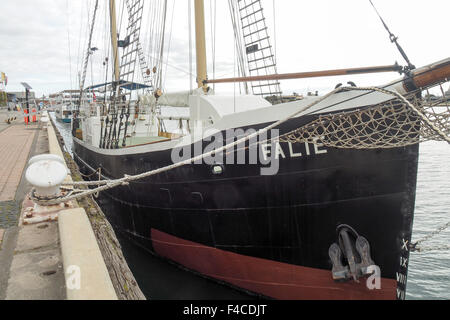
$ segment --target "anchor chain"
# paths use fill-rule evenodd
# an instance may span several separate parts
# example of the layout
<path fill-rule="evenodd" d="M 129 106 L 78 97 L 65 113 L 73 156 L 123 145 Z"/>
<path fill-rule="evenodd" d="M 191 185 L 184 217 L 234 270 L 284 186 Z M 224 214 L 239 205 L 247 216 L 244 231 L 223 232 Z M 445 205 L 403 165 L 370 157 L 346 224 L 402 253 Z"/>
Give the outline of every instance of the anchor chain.
<path fill-rule="evenodd" d="M 423 242 L 427 241 L 436 235 L 439 234 L 445 230 L 450 226 L 450 221 L 445 224 L 441 226 L 434 231 L 414 243 L 411 243 L 409 247 L 411 252 L 421 252 L 439 250 L 450 250 L 450 245 L 446 245 L 433 247 L 420 247 L 420 246 Z"/>

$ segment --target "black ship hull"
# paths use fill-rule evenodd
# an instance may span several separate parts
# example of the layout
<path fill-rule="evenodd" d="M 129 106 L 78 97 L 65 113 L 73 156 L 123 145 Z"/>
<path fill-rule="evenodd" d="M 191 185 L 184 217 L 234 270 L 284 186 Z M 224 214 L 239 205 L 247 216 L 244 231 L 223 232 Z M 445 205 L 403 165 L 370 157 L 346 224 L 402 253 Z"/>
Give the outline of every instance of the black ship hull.
<path fill-rule="evenodd" d="M 204 275 L 268 297 L 285 299 L 404 299 L 409 253 L 407 245 L 411 238 L 414 208 L 418 153 L 418 145 L 398 148 L 363 150 L 326 148 L 322 146 L 302 143 L 281 143 L 271 148 L 279 158 L 278 172 L 273 175 L 260 175 L 261 164 L 223 164 L 219 174 L 208 164 L 191 164 L 105 192 L 118 204 L 110 221 L 149 250 Z M 368 289 L 364 279 L 342 283 L 333 282 L 328 248 L 336 239 L 336 228 L 343 223 L 350 226 L 370 242 L 372 259 L 381 269 L 381 289 Z M 91 147 L 74 137 L 73 153 L 83 174 L 93 174 L 100 166 L 103 178 L 121 178 L 124 174 L 133 175 L 171 164 L 171 150 L 130 152 L 117 154 Z M 291 119 L 280 128 L 281 134 L 298 126 L 298 119 Z"/>

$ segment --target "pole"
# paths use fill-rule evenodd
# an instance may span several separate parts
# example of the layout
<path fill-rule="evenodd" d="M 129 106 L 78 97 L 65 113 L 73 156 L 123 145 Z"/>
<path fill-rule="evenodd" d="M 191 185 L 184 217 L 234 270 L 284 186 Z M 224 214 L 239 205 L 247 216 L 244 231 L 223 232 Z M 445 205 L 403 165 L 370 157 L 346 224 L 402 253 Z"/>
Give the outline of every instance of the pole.
<path fill-rule="evenodd" d="M 26 88 L 26 99 L 27 115 L 27 122 L 28 124 L 30 122 L 29 113 L 30 115 L 29 110 L 29 89 Z"/>
<path fill-rule="evenodd" d="M 380 66 L 370 67 L 341 69 L 318 71 L 295 73 L 276 74 L 270 75 L 253 76 L 232 78 L 205 80 L 204 83 L 218 83 L 241 82 L 261 81 L 268 80 L 281 80 L 292 79 L 309 78 L 316 77 L 335 76 L 346 75 L 363 74 L 370 73 L 387 72 L 398 71 L 402 70 L 401 66 L 394 64 L 396 65 Z"/>
<path fill-rule="evenodd" d="M 207 75 L 206 49 L 205 33 L 204 4 L 203 0 L 195 0 L 195 20 L 196 42 L 196 52 L 197 74 L 197 78 L 198 88 L 202 87 L 205 92 L 207 91 L 207 87 L 206 83 Z"/>
<path fill-rule="evenodd" d="M 407 76 L 403 82 L 403 89 L 407 92 L 413 91 L 421 88 L 425 88 L 436 84 L 440 82 L 445 82 L 449 81 L 450 77 L 450 57 L 445 59 L 423 67 L 416 69 L 412 70 Z"/>

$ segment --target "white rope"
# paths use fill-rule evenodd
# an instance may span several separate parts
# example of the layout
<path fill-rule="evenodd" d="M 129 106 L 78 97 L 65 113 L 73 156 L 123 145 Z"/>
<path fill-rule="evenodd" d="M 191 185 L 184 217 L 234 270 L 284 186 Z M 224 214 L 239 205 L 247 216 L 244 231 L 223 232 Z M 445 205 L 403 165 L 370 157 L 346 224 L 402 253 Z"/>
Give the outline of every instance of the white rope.
<path fill-rule="evenodd" d="M 261 135 L 278 126 L 301 113 L 306 111 L 335 93 L 342 90 L 342 87 L 332 91 L 326 95 L 293 113 L 287 117 L 263 128 L 236 141 L 217 149 L 211 151 L 171 165 L 136 175 L 131 176 L 127 175 L 119 179 L 98 181 L 94 182 L 76 182 L 65 184 L 63 185 L 101 185 L 100 187 L 80 192 L 74 195 L 71 195 L 52 200 L 53 199 L 42 199 L 32 196 L 33 201 L 41 205 L 53 205 L 84 197 L 122 185 L 128 185 L 129 182 L 138 180 L 158 174 L 178 168 L 183 166 L 203 159 L 216 153 L 220 153 L 237 145 L 245 142 L 259 135 Z"/>
<path fill-rule="evenodd" d="M 301 108 L 288 116 L 242 138 L 228 144 L 224 146 L 180 162 L 133 176 L 127 175 L 119 179 L 94 181 L 88 182 L 75 182 L 63 185 L 83 185 L 88 186 L 97 185 L 97 188 L 83 191 L 79 190 L 73 190 L 80 193 L 72 194 L 56 199 L 41 199 L 34 197 L 34 201 L 42 205 L 53 205 L 87 196 L 122 185 L 127 185 L 131 182 L 155 175 L 181 167 L 185 165 L 190 164 L 217 153 L 220 153 L 235 146 L 243 143 L 253 138 L 266 133 L 270 130 L 279 126 L 290 119 L 295 117 L 304 112 L 338 92 L 353 90 L 366 91 L 375 91 L 394 96 L 401 100 L 407 105 L 433 130 L 445 140 L 450 143 L 450 138 L 438 128 L 418 109 L 399 93 L 392 91 L 375 87 L 339 87 L 329 93 L 309 104 Z M 257 142 L 257 144 L 265 143 L 266 141 L 280 138 L 280 136 L 263 141 Z M 288 133 L 282 136 L 291 134 Z"/>

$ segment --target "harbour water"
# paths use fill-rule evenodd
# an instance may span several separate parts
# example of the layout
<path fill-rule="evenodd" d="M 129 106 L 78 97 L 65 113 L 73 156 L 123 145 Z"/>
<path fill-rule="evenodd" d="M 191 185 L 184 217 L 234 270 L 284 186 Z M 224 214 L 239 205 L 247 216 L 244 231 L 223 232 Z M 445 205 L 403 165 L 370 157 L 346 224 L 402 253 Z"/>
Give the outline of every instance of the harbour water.
<path fill-rule="evenodd" d="M 154 299 L 255 299 L 253 297 L 180 269 L 158 258 L 151 256 L 142 249 L 135 246 L 118 234 L 127 261 L 145 295 Z M 420 145 L 419 165 L 417 182 L 416 203 L 412 243 L 433 232 L 439 227 L 450 221 L 450 145 L 444 142 L 427 142 Z M 421 252 L 411 252 L 410 257 L 406 299 L 450 299 L 450 250 L 433 250 Z M 450 245 L 450 227 L 425 242 L 423 246 L 429 248 L 441 248 Z M 71 144 L 70 125 L 56 121 L 56 126 L 65 140 L 67 151 L 71 152 Z M 101 201 L 100 205 L 107 211 L 108 201 Z"/>
<path fill-rule="evenodd" d="M 450 221 L 450 145 L 445 142 L 432 141 L 421 144 L 420 149 L 416 197 L 416 202 L 412 242 L 419 240 Z M 412 252 L 410 256 L 406 299 L 450 299 L 450 250 L 433 250 L 421 252 Z M 437 248 L 449 246 L 450 242 L 450 227 L 422 244 L 426 247 Z"/>

